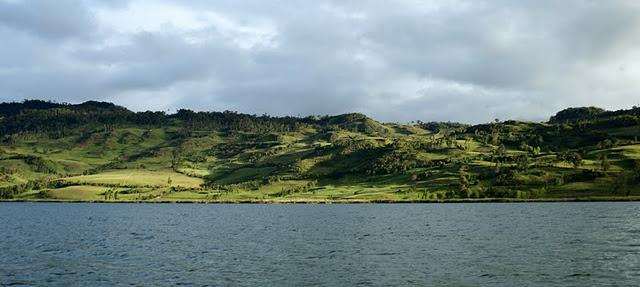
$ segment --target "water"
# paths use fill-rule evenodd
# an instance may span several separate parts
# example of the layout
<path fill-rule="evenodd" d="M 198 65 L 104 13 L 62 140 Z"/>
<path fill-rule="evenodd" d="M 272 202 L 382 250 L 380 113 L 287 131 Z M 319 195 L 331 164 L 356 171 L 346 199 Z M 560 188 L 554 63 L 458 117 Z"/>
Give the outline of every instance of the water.
<path fill-rule="evenodd" d="M 337 205 L 217 205 L 0 203 L 0 284 L 7 285 L 109 286 L 113 285 L 312 286 L 382 286 L 386 285 L 429 286 L 593 286 L 601 285 L 636 286 L 640 283 L 640 202 L 611 203 L 445 204 Z"/>

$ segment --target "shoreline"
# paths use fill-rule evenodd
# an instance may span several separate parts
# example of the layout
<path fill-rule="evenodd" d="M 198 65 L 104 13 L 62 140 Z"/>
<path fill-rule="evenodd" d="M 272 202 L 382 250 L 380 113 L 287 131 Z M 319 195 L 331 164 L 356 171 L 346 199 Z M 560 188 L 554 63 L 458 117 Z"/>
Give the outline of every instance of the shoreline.
<path fill-rule="evenodd" d="M 311 205 L 318 204 L 427 204 L 456 203 L 460 204 L 469 203 L 548 203 L 571 202 L 635 202 L 640 201 L 640 196 L 632 196 L 628 197 L 595 197 L 573 198 L 551 198 L 529 199 L 503 198 L 469 199 L 429 200 L 276 200 L 272 201 L 266 200 L 217 201 L 189 200 L 164 200 L 148 201 L 126 200 L 111 201 L 105 200 L 75 200 L 53 199 L 0 199 L 0 203 L 92 203 L 103 204 L 107 203 L 150 204 L 307 204 Z"/>

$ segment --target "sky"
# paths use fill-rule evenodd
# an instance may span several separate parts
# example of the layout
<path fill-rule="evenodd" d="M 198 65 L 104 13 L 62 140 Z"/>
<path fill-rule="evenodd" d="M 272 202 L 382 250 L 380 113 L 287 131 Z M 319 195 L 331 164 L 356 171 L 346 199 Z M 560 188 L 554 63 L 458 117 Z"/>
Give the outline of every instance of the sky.
<path fill-rule="evenodd" d="M 640 103 L 640 0 L 542 0 L 530 1 L 508 0 L 406 0 L 372 1 L 196 0 L 0 0 L 0 101 L 39 99 L 76 103 L 88 100 L 110 101 L 136 111 L 159 110 L 172 112 L 180 108 L 209 111 L 231 110 L 254 114 L 303 116 L 362 112 L 378 120 L 407 123 L 414 120 L 480 123 L 495 119 L 544 120 L 563 108 L 578 106 L 597 106 L 609 109 L 629 108 Z"/>

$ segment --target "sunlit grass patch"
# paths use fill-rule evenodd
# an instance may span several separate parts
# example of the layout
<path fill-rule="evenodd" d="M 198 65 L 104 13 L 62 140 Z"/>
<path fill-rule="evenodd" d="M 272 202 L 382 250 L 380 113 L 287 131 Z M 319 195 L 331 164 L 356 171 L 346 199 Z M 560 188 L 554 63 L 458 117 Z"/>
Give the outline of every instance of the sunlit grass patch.
<path fill-rule="evenodd" d="M 43 191 L 46 195 L 46 197 L 51 198 L 63 200 L 100 200 L 104 199 L 104 196 L 100 194 L 103 193 L 110 188 L 98 186 L 71 186 L 62 188 Z"/>
<path fill-rule="evenodd" d="M 171 171 L 153 171 L 133 169 L 127 170 L 117 170 L 109 171 L 93 175 L 80 176 L 64 178 L 63 180 L 72 183 L 87 184 L 133 186 L 162 186 L 167 187 L 172 186 L 190 188 L 197 188 L 203 183 L 203 179 L 191 177 Z"/>

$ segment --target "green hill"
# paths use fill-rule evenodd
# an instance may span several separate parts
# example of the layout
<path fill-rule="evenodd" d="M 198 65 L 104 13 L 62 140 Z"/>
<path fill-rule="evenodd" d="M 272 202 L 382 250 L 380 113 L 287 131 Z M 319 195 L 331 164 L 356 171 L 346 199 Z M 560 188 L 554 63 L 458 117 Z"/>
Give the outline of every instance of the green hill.
<path fill-rule="evenodd" d="M 607 111 L 592 107 L 567 109 L 559 112 L 547 122 L 504 121 L 477 125 L 419 121 L 415 124 L 381 123 L 358 113 L 333 116 L 287 117 L 258 116 L 231 112 L 196 112 L 183 109 L 174 114 L 159 112 L 133 112 L 114 104 L 93 101 L 75 105 L 32 100 L 23 103 L 0 103 L 0 198 L 7 200 L 168 201 L 271 202 L 335 202 L 430 201 L 512 199 L 640 199 L 640 108 L 615 111 Z"/>

